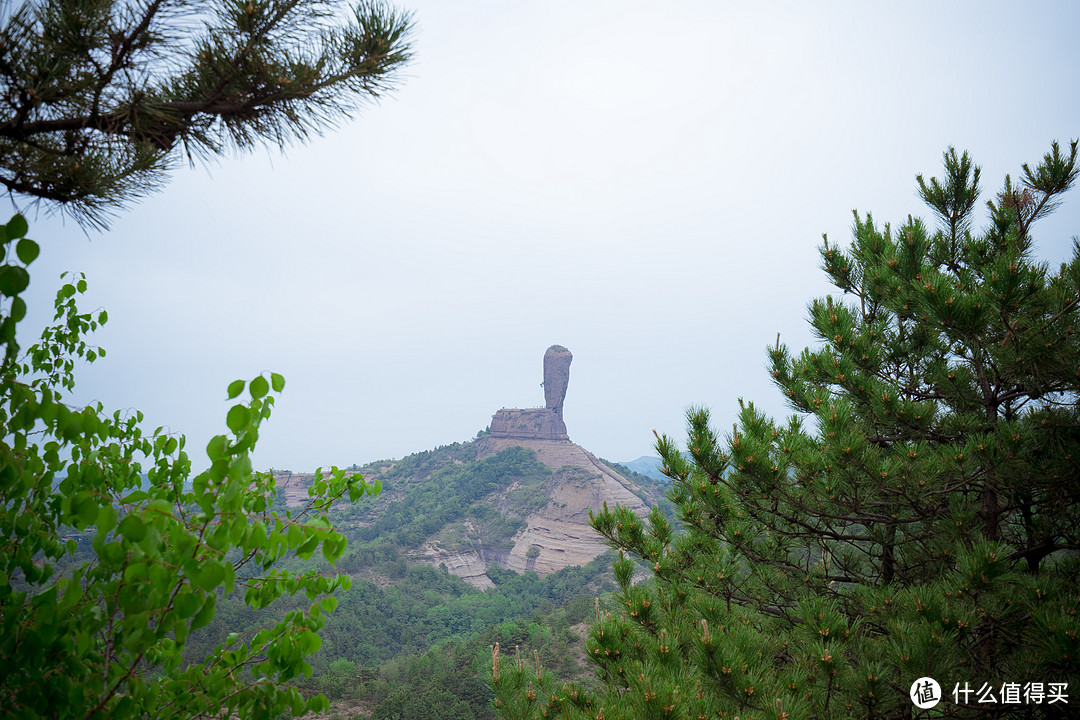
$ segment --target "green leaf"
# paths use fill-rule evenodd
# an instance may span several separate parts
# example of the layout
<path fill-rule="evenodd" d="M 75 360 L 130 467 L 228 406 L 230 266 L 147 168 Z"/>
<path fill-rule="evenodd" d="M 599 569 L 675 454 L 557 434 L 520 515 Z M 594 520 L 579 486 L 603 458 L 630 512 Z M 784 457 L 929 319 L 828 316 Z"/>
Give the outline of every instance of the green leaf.
<path fill-rule="evenodd" d="M 320 601 L 320 605 L 322 606 L 325 611 L 330 612 L 334 611 L 338 605 L 338 598 L 331 596 L 327 596 Z"/>
<path fill-rule="evenodd" d="M 149 495 L 144 491 L 140 490 L 136 490 L 122 498 L 120 501 L 123 504 L 133 504 L 146 499 Z"/>
<path fill-rule="evenodd" d="M 236 433 L 238 433 L 247 427 L 250 417 L 249 409 L 243 405 L 234 405 L 227 413 L 226 423 L 229 429 Z"/>
<path fill-rule="evenodd" d="M 216 435 L 208 443 L 206 451 L 208 456 L 211 461 L 215 461 L 221 458 L 225 455 L 226 447 L 226 437 L 223 435 Z"/>
<path fill-rule="evenodd" d="M 118 542 L 109 542 L 102 547 L 101 558 L 108 564 L 116 565 L 123 561 L 127 554 L 122 545 Z"/>
<path fill-rule="evenodd" d="M 229 384 L 227 391 L 228 399 L 233 399 L 240 395 L 244 388 L 245 384 L 244 380 L 236 380 Z"/>
<path fill-rule="evenodd" d="M 199 608 L 200 602 L 199 596 L 189 591 L 182 591 L 176 595 L 174 602 L 174 608 L 181 618 L 185 619 L 195 614 Z"/>
<path fill-rule="evenodd" d="M 318 634 L 310 630 L 305 630 L 298 636 L 298 644 L 306 656 L 314 653 L 321 647 L 322 641 Z"/>
<path fill-rule="evenodd" d="M 20 214 L 16 214 L 9 221 L 6 226 L 6 233 L 9 240 L 24 237 L 28 229 L 28 224 L 24 217 Z"/>
<path fill-rule="evenodd" d="M 136 562 L 128 565 L 123 573 L 124 581 L 128 583 L 134 583 L 145 579 L 149 573 L 145 562 Z"/>
<path fill-rule="evenodd" d="M 141 651 L 154 642 L 154 634 L 152 629 L 146 625 L 137 627 L 123 638 L 123 646 L 130 652 L 136 653 Z"/>
<path fill-rule="evenodd" d="M 100 507 L 95 523 L 100 531 L 107 533 L 116 525 L 117 517 L 117 513 L 115 507 L 110 503 Z"/>
<path fill-rule="evenodd" d="M 260 375 L 251 381 L 249 390 L 253 398 L 258 399 L 263 397 L 269 392 L 269 384 L 264 377 Z"/>
<path fill-rule="evenodd" d="M 285 384 L 285 380 L 283 376 L 279 374 L 275 373 L 271 373 L 271 384 L 274 391 L 279 393 L 283 391 Z"/>
<path fill-rule="evenodd" d="M 20 293 L 25 290 L 29 283 L 29 275 L 25 269 L 19 266 L 5 265 L 0 267 L 0 293 L 12 297 Z"/>
<path fill-rule="evenodd" d="M 99 505 L 93 493 L 86 491 L 82 491 L 76 495 L 72 502 L 72 511 L 84 526 L 89 524 L 95 522 L 98 516 Z"/>
<path fill-rule="evenodd" d="M 208 592 L 213 590 L 224 581 L 226 574 L 224 567 L 218 562 L 207 561 L 205 564 L 198 566 L 192 579 L 199 587 Z"/>
<path fill-rule="evenodd" d="M 171 516 L 173 508 L 171 503 L 166 498 L 158 497 L 149 503 L 146 507 L 148 511 L 155 512 L 164 516 Z"/>
<path fill-rule="evenodd" d="M 130 541 L 136 543 L 142 540 L 146 535 L 146 527 L 144 523 L 140 518 L 130 512 L 121 520 L 118 528 L 118 532 Z"/>
<path fill-rule="evenodd" d="M 204 605 L 199 611 L 191 622 L 191 629 L 195 630 L 208 624 L 213 618 L 216 612 L 216 596 L 212 594 L 206 597 Z"/>
<path fill-rule="evenodd" d="M 17 297 L 13 299 L 10 314 L 11 317 L 14 322 L 20 322 L 25 317 L 26 311 L 26 303 L 22 298 Z"/>
<path fill-rule="evenodd" d="M 295 550 L 297 556 L 303 559 L 310 558 L 319 544 L 319 539 L 317 535 L 312 534 L 303 541 Z"/>
<path fill-rule="evenodd" d="M 327 561 L 332 563 L 336 561 L 346 546 L 347 542 L 343 535 L 336 538 L 332 535 L 323 541 L 322 548 L 322 554 Z"/>
<path fill-rule="evenodd" d="M 27 238 L 23 238 L 16 244 L 16 254 L 20 261 L 27 265 L 31 264 L 38 256 L 40 252 L 40 247 L 36 242 Z"/>

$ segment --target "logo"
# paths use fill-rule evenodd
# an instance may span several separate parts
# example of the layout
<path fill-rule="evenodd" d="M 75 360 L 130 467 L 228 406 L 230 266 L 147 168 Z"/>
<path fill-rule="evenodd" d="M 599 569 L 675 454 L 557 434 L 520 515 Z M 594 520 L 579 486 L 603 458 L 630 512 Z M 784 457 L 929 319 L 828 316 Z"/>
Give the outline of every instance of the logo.
<path fill-rule="evenodd" d="M 921 709 L 927 709 L 935 707 L 942 699 L 941 689 L 939 684 L 932 678 L 927 676 L 917 679 L 912 685 L 909 693 L 912 703 L 917 707 Z"/>

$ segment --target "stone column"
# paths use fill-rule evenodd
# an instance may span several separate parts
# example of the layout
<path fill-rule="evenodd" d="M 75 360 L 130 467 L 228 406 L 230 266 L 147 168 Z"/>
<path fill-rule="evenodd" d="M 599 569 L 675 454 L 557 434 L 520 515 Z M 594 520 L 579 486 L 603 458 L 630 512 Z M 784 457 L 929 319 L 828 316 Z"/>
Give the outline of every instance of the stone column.
<path fill-rule="evenodd" d="M 568 385 L 570 365 L 573 357 L 571 352 L 565 347 L 558 345 L 553 345 L 545 352 L 543 365 L 544 373 L 544 388 L 546 408 L 552 411 L 562 420 L 563 410 L 563 405 Z"/>

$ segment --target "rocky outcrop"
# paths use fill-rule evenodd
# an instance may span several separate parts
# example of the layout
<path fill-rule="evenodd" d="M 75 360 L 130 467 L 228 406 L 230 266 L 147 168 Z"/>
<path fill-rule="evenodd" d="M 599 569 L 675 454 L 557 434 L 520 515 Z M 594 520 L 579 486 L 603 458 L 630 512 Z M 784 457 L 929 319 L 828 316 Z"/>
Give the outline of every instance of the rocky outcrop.
<path fill-rule="evenodd" d="M 511 439 L 529 439 L 568 440 L 566 427 L 561 417 L 548 408 L 530 408 L 528 409 L 500 409 L 491 420 L 490 431 L 492 437 Z"/>
<path fill-rule="evenodd" d="M 478 552 L 462 552 L 444 553 L 438 546 L 428 545 L 424 549 L 425 560 L 433 564 L 444 565 L 450 573 L 460 577 L 470 584 L 481 589 L 488 589 L 496 586 L 487 575 L 488 563 L 482 558 Z"/>
<path fill-rule="evenodd" d="M 568 349 L 559 345 L 550 346 L 544 355 L 543 366 L 545 400 L 546 408 L 554 412 L 561 421 L 563 413 L 563 405 L 568 385 L 569 375 L 569 370 L 573 357 Z"/>
<path fill-rule="evenodd" d="M 640 516 L 649 512 L 651 491 L 638 487 L 569 439 L 562 414 L 573 354 L 563 346 L 551 346 L 544 355 L 545 407 L 499 410 L 492 419 L 489 432 L 472 441 L 421 453 L 398 465 L 382 462 L 361 469 L 372 478 L 389 472 L 375 512 L 356 519 L 354 527 L 360 532 L 378 522 L 371 518 L 431 482 L 434 489 L 448 477 L 467 486 L 470 475 L 453 472 L 452 465 L 482 465 L 484 459 L 516 446 L 531 451 L 551 472 L 549 476 L 519 453 L 510 453 L 529 470 L 523 475 L 504 478 L 505 482 L 487 484 L 484 496 L 469 492 L 469 507 L 435 529 L 424 528 L 420 547 L 408 552 L 413 559 L 444 567 L 480 589 L 493 586 L 489 570 L 498 567 L 545 576 L 566 567 L 587 564 L 608 549 L 589 524 L 589 512 L 621 504 Z M 292 501 L 299 500 L 313 477 L 283 477 L 278 482 Z"/>

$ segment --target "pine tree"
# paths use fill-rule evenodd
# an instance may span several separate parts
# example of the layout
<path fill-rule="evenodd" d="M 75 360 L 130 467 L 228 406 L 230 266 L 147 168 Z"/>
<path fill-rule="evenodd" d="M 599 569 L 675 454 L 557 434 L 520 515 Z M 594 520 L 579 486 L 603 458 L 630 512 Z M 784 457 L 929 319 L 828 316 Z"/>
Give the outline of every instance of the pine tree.
<path fill-rule="evenodd" d="M 936 231 L 914 217 L 895 228 L 856 213 L 853 244 L 845 251 L 823 240 L 823 267 L 841 294 L 813 301 L 809 320 L 820 342 L 794 356 L 778 339 L 769 352 L 773 379 L 796 413 L 779 423 L 745 402 L 730 435 L 720 436 L 703 408 L 689 411 L 688 457 L 665 435 L 657 441 L 684 529 L 677 533 L 655 512 L 646 523 L 622 507 L 597 513 L 592 526 L 624 554 L 615 567 L 622 613 L 600 617 L 588 645 L 606 690 L 590 697 L 577 687 L 538 686 L 533 704 L 502 697 L 503 717 L 528 717 L 558 710 L 570 716 L 616 718 L 905 718 L 933 712 L 935 717 L 1067 717 L 1080 703 L 1080 352 L 1074 331 L 1080 318 L 1080 242 L 1056 273 L 1033 257 L 1032 226 L 1053 209 L 1080 173 L 1075 141 L 1066 153 L 1058 145 L 990 201 L 987 230 L 971 231 L 981 175 L 966 153 L 945 152 L 943 180 L 918 178 L 919 194 L 938 218 Z M 908 695 L 915 681 L 926 676 L 941 684 L 937 709 L 920 711 Z M 653 582 L 634 585 L 632 557 L 649 564 Z"/>
<path fill-rule="evenodd" d="M 52 208 L 63 208 L 85 223 L 103 225 L 109 211 L 158 188 L 182 149 L 189 161 L 216 156 L 230 149 L 247 150 L 261 143 L 284 146 L 342 118 L 391 87 L 394 74 L 410 57 L 411 17 L 375 0 L 361 2 L 346 20 L 338 3 L 324 0 L 93 0 L 41 0 L 3 11 L 0 32 L 0 182 L 10 193 L 43 200 Z"/>

